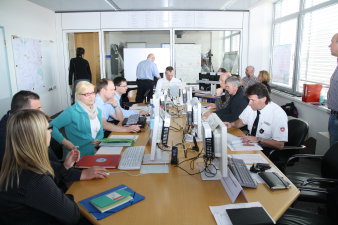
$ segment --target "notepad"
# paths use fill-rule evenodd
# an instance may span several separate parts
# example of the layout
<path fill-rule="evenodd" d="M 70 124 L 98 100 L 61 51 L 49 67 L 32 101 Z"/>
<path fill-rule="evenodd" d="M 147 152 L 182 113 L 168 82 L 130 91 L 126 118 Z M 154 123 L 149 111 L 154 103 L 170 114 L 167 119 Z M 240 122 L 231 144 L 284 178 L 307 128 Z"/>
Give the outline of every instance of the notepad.
<path fill-rule="evenodd" d="M 131 196 L 131 193 L 122 189 L 123 190 L 118 190 L 99 197 L 91 200 L 90 201 L 101 213 L 105 212 L 109 210 L 117 207 L 133 199 Z"/>
<path fill-rule="evenodd" d="M 274 224 L 274 222 L 265 210 L 261 207 L 254 207 L 250 208 L 244 208 L 226 209 L 226 211 L 233 225 L 267 225 Z"/>

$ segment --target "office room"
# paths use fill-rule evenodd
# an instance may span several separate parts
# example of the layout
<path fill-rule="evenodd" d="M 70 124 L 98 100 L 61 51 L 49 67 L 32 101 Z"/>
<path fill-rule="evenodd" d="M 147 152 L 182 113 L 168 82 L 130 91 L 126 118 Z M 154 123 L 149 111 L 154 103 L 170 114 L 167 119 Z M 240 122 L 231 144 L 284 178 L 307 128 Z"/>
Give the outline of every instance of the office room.
<path fill-rule="evenodd" d="M 272 165 L 275 170 L 292 183 L 296 172 L 313 173 L 326 178 L 338 178 L 337 168 L 329 168 L 333 172 L 327 177 L 323 173 L 319 159 L 328 160 L 338 148 L 331 148 L 328 124 L 336 113 L 334 100 L 327 98 L 331 77 L 337 68 L 337 56 L 334 51 L 335 35 L 338 31 L 338 0 L 217 0 L 213 1 L 189 0 L 183 2 L 172 0 L 155 1 L 109 0 L 60 0 L 56 1 L 36 0 L 0 0 L 1 59 L 0 118 L 10 114 L 12 97 L 19 91 L 28 90 L 38 94 L 42 109 L 49 116 L 54 117 L 72 106 L 72 90 L 69 84 L 70 59 L 75 58 L 78 47 L 84 47 L 86 51 L 83 58 L 89 61 L 91 72 L 90 82 L 97 86 L 103 78 L 113 79 L 122 75 L 127 79 L 129 88 L 136 88 L 136 62 L 127 60 L 135 58 L 131 51 L 144 48 L 155 51 L 155 59 L 159 72 L 165 75 L 167 66 L 173 66 L 175 76 L 187 85 L 198 89 L 199 75 L 202 71 L 201 61 L 206 61 L 209 75 L 217 75 L 218 68 L 223 67 L 232 74 L 244 79 L 247 66 L 253 66 L 255 76 L 265 69 L 270 75 L 271 101 L 281 106 L 292 102 L 297 110 L 288 115 L 288 122 L 299 119 L 307 124 L 308 128 L 297 145 L 297 153 L 316 155 L 316 159 L 300 159 L 286 167 L 274 164 L 272 158 L 259 151 L 264 159 Z M 115 173 L 116 169 L 88 170 L 104 174 L 110 174 L 80 181 L 63 188 L 69 194 L 73 194 L 76 204 L 68 203 L 74 210 L 74 216 L 84 215 L 83 224 L 110 224 L 114 221 L 125 224 L 231 224 L 229 216 L 217 217 L 211 206 L 233 205 L 225 187 L 218 181 L 202 181 L 200 175 L 190 175 L 169 162 L 167 166 L 168 173 L 136 175 L 140 172 Z M 234 204 L 258 202 L 273 220 L 280 224 L 294 224 L 292 219 L 307 217 L 301 224 L 329 224 L 337 202 L 328 201 L 338 195 L 336 186 L 328 190 L 326 184 L 319 183 L 311 184 L 303 189 L 294 182 L 289 189 L 272 191 L 259 182 L 258 189 L 243 188 L 246 198 L 240 193 Z M 125 184 L 127 192 L 134 192 L 135 205 L 127 208 L 122 204 L 115 214 L 109 210 L 106 218 L 92 216 L 79 201 Z M 126 133 L 137 137 L 134 145 L 145 145 L 147 152 L 151 148 L 148 143 L 150 127 L 141 129 L 141 133 Z M 172 115 L 168 145 L 172 142 L 179 123 Z M 315 100 L 306 99 L 306 87 L 320 87 Z M 198 195 L 216 190 L 209 198 L 201 198 L 200 203 L 193 205 Z M 157 204 L 154 195 L 162 195 L 161 202 L 154 210 L 151 204 Z M 61 224 L 77 222 L 60 219 Z M 59 126 L 58 122 L 52 123 L 52 130 Z M 181 156 L 183 147 L 176 143 Z M 146 60 L 147 55 L 143 55 L 137 61 Z M 297 130 L 289 127 L 289 135 Z M 314 189 L 320 192 L 309 197 Z M 193 216 L 192 210 L 198 210 L 198 215 Z M 190 186 L 198 189 L 189 193 Z M 86 186 L 91 186 L 88 190 L 80 190 Z M 192 169 L 184 164 L 184 170 Z M 0 204 L 0 209 L 4 209 L 5 205 Z M 115 84 L 116 91 L 121 86 Z M 234 128 L 227 127 L 229 133 Z M 76 154 L 70 161 L 80 156 Z M 163 116 L 163 125 L 167 117 Z M 179 157 L 179 163 L 185 159 Z M 165 175 L 171 176 L 166 180 Z M 165 51 L 165 56 L 160 55 Z"/>

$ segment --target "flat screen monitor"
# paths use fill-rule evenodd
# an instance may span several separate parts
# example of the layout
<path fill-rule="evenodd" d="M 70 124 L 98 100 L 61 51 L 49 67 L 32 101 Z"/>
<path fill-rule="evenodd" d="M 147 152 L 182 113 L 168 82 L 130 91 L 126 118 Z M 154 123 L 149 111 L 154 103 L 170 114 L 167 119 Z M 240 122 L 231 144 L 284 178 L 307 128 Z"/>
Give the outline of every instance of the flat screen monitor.
<path fill-rule="evenodd" d="M 200 141 L 202 138 L 202 109 L 201 104 L 198 98 L 197 97 L 193 97 L 195 98 L 192 98 L 191 103 L 192 104 L 193 124 L 194 128 L 193 129 L 193 134 L 191 134 L 196 136 L 198 141 Z"/>
<path fill-rule="evenodd" d="M 209 125 L 213 135 L 213 139 L 214 153 L 217 160 L 215 160 L 215 165 L 219 170 L 221 172 L 216 175 L 218 177 L 226 177 L 227 175 L 227 128 L 220 118 L 214 113 L 212 113 L 208 118 L 206 121 Z"/>

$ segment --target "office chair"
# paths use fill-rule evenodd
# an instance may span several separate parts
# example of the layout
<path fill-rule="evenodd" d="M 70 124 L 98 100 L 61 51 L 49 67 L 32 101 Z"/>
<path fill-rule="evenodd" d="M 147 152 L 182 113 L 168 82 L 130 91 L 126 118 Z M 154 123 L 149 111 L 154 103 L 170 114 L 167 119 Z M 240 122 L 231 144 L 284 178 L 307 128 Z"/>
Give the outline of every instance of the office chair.
<path fill-rule="evenodd" d="M 285 172 L 286 176 L 300 189 L 301 193 L 298 200 L 303 201 L 307 201 L 321 203 L 327 203 L 329 199 L 328 196 L 333 194 L 336 190 L 338 193 L 338 141 L 335 145 L 331 146 L 327 152 L 323 155 L 302 154 L 298 154 L 294 155 L 288 159 L 286 165 L 287 165 L 294 160 L 300 158 L 317 159 L 321 160 L 321 177 L 315 174 L 303 172 Z"/>
<path fill-rule="evenodd" d="M 121 97 L 122 103 L 121 105 L 123 108 L 128 110 L 130 106 L 131 107 L 134 104 L 136 104 L 136 99 L 137 89 L 133 89 L 129 90 L 129 88 L 126 94 L 124 94 L 126 97 L 122 99 Z"/>
<path fill-rule="evenodd" d="M 306 147 L 304 144 L 306 138 L 308 134 L 309 128 L 309 126 L 307 122 L 301 119 L 297 118 L 293 118 L 288 121 L 288 142 L 286 143 L 285 144 L 283 149 L 281 150 L 271 149 L 268 155 L 268 156 L 270 160 L 271 160 L 283 171 L 285 167 L 285 163 L 288 158 L 295 154 L 299 153 L 299 150 L 305 149 Z"/>
<path fill-rule="evenodd" d="M 307 211 L 301 209 L 289 208 L 285 213 L 276 223 L 276 225 L 333 225 L 334 223 L 331 219 L 324 215 L 322 215 Z"/>

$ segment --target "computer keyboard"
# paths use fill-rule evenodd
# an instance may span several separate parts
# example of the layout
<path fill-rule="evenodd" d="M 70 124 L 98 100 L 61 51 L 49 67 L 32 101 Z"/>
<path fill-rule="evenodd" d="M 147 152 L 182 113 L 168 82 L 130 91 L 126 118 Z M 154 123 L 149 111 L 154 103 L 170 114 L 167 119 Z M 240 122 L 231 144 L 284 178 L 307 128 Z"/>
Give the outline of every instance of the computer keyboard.
<path fill-rule="evenodd" d="M 255 188 L 257 188 L 257 184 L 255 180 L 251 177 L 250 172 L 242 159 L 238 159 L 231 157 L 230 156 L 228 161 L 229 163 L 229 167 L 231 171 L 242 187 Z"/>
<path fill-rule="evenodd" d="M 124 126 L 137 125 L 135 124 L 141 125 L 141 129 L 142 128 L 145 126 L 147 118 L 145 116 L 141 116 L 138 114 L 133 114 L 131 115 L 127 118 L 124 119 L 122 125 Z"/>
<path fill-rule="evenodd" d="M 119 164 L 118 169 L 123 170 L 136 170 L 140 169 L 142 162 L 145 149 L 145 146 L 136 146 L 132 147 L 128 147 L 123 153 L 120 160 Z"/>

